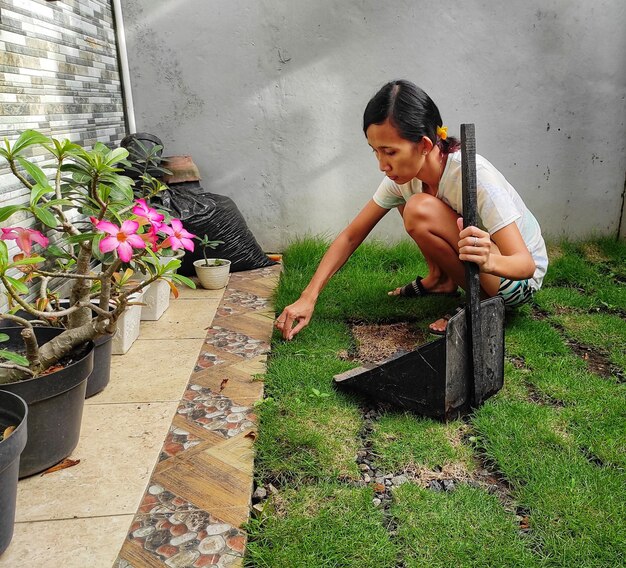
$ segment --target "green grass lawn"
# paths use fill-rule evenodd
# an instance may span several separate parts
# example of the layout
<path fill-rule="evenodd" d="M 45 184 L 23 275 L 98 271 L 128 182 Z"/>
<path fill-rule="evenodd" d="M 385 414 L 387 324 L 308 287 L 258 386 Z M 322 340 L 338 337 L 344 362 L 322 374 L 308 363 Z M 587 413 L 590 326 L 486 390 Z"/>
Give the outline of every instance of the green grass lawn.
<path fill-rule="evenodd" d="M 332 377 L 360 364 L 341 355 L 356 349 L 350 322 L 387 323 L 406 322 L 420 330 L 457 305 L 460 299 L 440 298 L 405 299 L 387 296 L 387 291 L 427 273 L 424 260 L 410 243 L 388 246 L 377 243 L 364 244 L 322 292 L 312 323 L 291 342 L 285 342 L 275 333 L 265 381 L 265 399 L 259 406 L 260 424 L 255 468 L 256 484 L 270 489 L 268 498 L 256 505 L 261 510 L 248 525 L 247 567 L 358 567 L 363 568 L 556 566 L 561 567 L 618 567 L 626 564 L 626 243 L 604 239 L 550 246 L 551 264 L 543 287 L 531 304 L 507 315 L 505 387 L 470 416 L 445 424 L 382 406 L 373 418 L 364 416 L 364 400 L 333 390 Z M 314 238 L 294 242 L 284 253 L 284 271 L 276 293 L 276 313 L 296 299 L 315 269 L 328 244 Z M 365 448 L 374 460 L 366 478 L 357 457 Z M 381 477 L 404 480 L 382 491 Z"/>

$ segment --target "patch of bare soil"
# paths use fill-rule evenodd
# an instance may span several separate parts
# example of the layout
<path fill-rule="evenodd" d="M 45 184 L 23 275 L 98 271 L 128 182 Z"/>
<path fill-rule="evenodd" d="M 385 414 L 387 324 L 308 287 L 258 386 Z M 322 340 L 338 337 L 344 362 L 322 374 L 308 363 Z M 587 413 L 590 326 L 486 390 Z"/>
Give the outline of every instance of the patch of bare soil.
<path fill-rule="evenodd" d="M 411 325 L 405 322 L 389 324 L 367 324 L 357 323 L 352 325 L 351 329 L 356 345 L 356 351 L 352 353 L 343 352 L 339 355 L 345 359 L 356 360 L 360 362 L 378 364 L 394 355 L 412 351 L 418 346 L 432 340 L 433 336 L 427 332 L 416 329 Z"/>
<path fill-rule="evenodd" d="M 585 362 L 589 371 L 605 378 L 617 377 L 619 382 L 626 382 L 626 377 L 619 367 L 610 362 L 607 356 L 592 347 L 584 345 L 567 338 L 566 343 L 575 354 L 582 358 Z"/>

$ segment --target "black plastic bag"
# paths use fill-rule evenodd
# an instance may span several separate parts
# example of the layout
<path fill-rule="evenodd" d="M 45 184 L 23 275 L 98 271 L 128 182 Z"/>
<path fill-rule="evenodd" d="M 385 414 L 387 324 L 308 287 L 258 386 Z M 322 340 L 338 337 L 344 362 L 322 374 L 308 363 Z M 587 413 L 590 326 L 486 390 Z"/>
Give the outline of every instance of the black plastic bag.
<path fill-rule="evenodd" d="M 157 199 L 152 200 L 153 204 L 158 206 L 158 201 L 176 217 L 180 219 L 185 229 L 201 238 L 206 234 L 210 240 L 224 241 L 214 249 L 207 249 L 207 258 L 223 258 L 231 261 L 231 272 L 260 268 L 277 264 L 265 255 L 233 200 L 226 196 L 212 193 L 202 188 L 199 182 L 170 184 L 170 188 L 160 193 Z M 202 247 L 196 241 L 194 252 L 187 251 L 178 272 L 187 276 L 195 275 L 193 261 L 203 258 Z"/>

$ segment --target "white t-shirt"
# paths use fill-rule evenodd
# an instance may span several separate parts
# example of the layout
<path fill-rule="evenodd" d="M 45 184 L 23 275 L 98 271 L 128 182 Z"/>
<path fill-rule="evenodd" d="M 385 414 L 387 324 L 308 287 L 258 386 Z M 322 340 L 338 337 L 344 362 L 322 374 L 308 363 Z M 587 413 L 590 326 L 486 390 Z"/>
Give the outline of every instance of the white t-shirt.
<path fill-rule="evenodd" d="M 547 252 L 538 222 L 525 205 L 519 195 L 500 172 L 487 160 L 477 154 L 476 162 L 478 226 L 491 235 L 514 221 L 536 265 L 536 269 L 529 283 L 533 290 L 538 290 L 541 286 L 548 264 Z M 448 154 L 447 162 L 439 183 L 437 197 L 462 216 L 462 190 L 461 151 Z M 375 203 L 387 210 L 404 204 L 413 195 L 422 192 L 422 182 L 416 178 L 405 184 L 399 185 L 385 177 L 373 197 Z"/>

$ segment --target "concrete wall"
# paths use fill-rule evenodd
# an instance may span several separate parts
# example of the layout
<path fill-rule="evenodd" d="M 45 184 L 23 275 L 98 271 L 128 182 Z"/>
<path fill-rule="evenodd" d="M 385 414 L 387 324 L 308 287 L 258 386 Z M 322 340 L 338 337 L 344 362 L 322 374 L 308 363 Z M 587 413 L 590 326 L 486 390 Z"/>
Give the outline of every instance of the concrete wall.
<path fill-rule="evenodd" d="M 522 195 L 549 235 L 617 234 L 626 167 L 624 124 L 626 112 L 626 3 L 622 0 L 575 2 L 568 0 L 535 0 L 504 2 L 473 0 L 438 3 L 403 0 L 382 1 L 298 0 L 123 0 L 124 18 L 138 131 L 152 132 L 163 139 L 166 155 L 191 154 L 202 173 L 205 188 L 233 197 L 265 250 L 280 250 L 294 235 L 337 233 L 372 195 L 382 177 L 361 132 L 362 111 L 370 97 L 387 79 L 409 78 L 426 90 L 436 100 L 446 124 L 458 135 L 460 122 L 476 123 L 478 151 L 499 167 Z M 402 237 L 397 214 L 392 211 L 375 231 L 377 237 Z"/>

